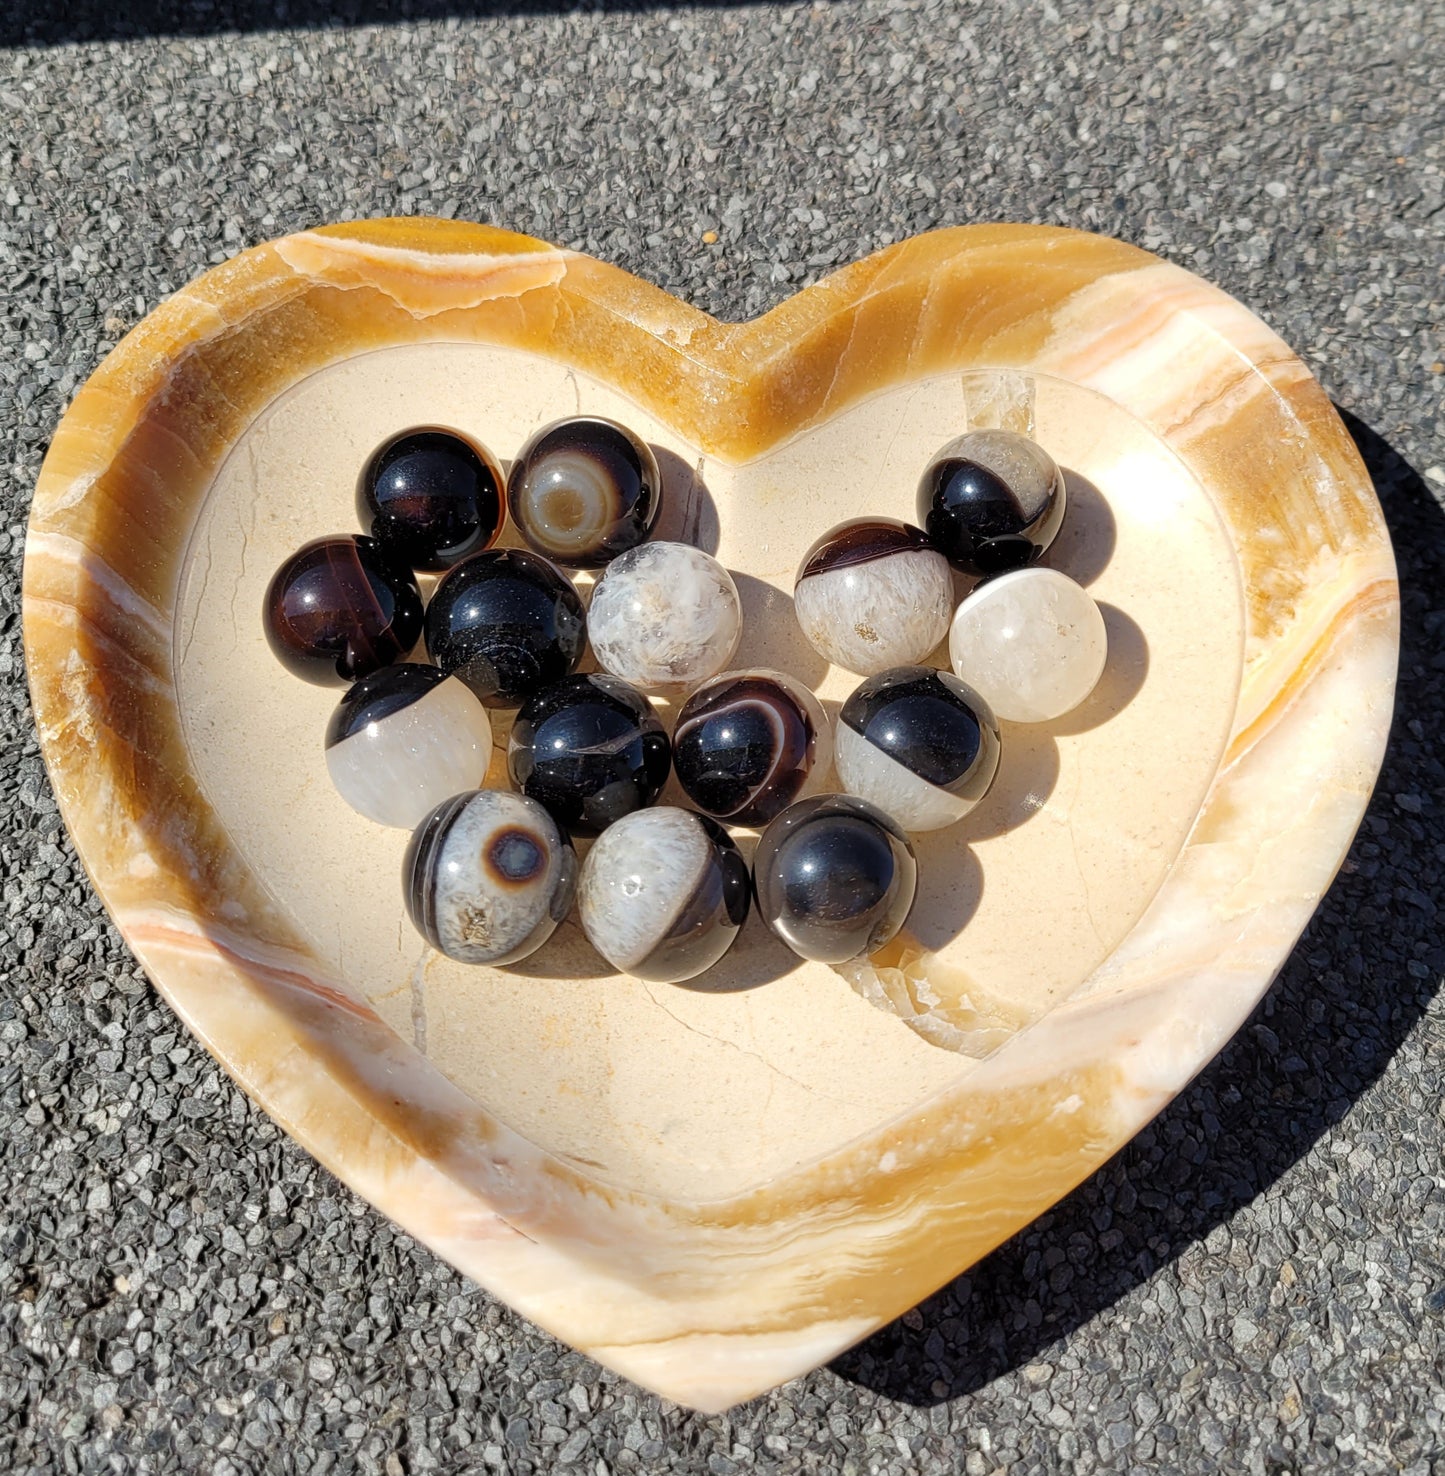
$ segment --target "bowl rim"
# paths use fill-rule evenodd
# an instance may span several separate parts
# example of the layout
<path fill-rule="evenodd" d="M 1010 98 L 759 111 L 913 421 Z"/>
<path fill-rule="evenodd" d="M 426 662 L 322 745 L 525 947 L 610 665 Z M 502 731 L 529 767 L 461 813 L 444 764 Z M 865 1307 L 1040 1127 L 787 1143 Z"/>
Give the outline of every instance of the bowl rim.
<path fill-rule="evenodd" d="M 1040 1214 L 1129 1140 L 1225 1044 L 1272 981 L 1346 854 L 1380 768 L 1393 702 L 1400 606 L 1389 539 L 1367 472 L 1329 400 L 1296 356 L 1245 307 L 1190 273 L 1116 240 L 1046 226 L 986 225 L 942 229 L 901 242 L 834 273 L 748 324 L 724 324 L 615 267 L 525 236 L 462 222 L 409 217 L 323 226 L 258 246 L 212 269 L 153 310 L 96 369 L 60 422 L 37 484 L 26 538 L 22 606 L 27 669 L 42 751 L 67 829 L 111 917 L 163 996 L 253 1100 L 331 1171 L 422 1241 L 543 1327 L 645 1386 L 694 1408 L 718 1410 L 814 1367 L 907 1309 Z M 610 1185 L 529 1143 L 452 1085 L 313 955 L 228 841 L 187 770 L 170 647 L 184 550 L 217 466 L 256 413 L 303 378 L 357 352 L 426 341 L 481 342 L 542 352 L 614 384 L 708 454 L 745 462 L 883 387 L 955 369 L 1045 373 L 1103 393 L 1166 442 L 1211 496 L 1239 557 L 1247 611 L 1243 673 L 1226 753 L 1183 847 L 1139 923 L 1082 988 L 924 1107 L 759 1188 L 713 1202 L 672 1202 Z"/>

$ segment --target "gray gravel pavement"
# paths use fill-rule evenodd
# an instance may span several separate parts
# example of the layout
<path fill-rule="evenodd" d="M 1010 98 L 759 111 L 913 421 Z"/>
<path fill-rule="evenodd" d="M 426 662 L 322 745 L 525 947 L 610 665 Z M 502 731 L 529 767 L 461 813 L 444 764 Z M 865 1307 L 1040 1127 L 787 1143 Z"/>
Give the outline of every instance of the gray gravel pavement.
<path fill-rule="evenodd" d="M 320 0 L 268 6 L 134 6 L 10 1 L 0 28 L 0 384 L 0 1469 L 16 1472 L 708 1472 L 1374 1472 L 1445 1473 L 1445 1117 L 1442 1113 L 1445 816 L 1445 422 L 1440 329 L 1445 120 L 1432 62 L 1445 53 L 1445 8 L 1427 3 L 857 3 L 524 15 L 411 5 L 407 24 L 323 28 Z M 26 508 L 51 427 L 100 356 L 161 297 L 242 246 L 322 220 L 413 211 L 489 219 L 609 258 L 724 317 L 756 314 L 836 264 L 935 224 L 1012 217 L 1116 233 L 1209 276 L 1257 310 L 1299 350 L 1345 410 L 1379 483 L 1401 558 L 1406 618 L 1400 708 L 1387 770 L 1349 863 L 1267 1001 L 1220 1060 L 1108 1169 L 968 1276 L 830 1368 L 719 1419 L 660 1404 L 532 1330 L 365 1208 L 249 1107 L 155 997 L 93 898 L 60 827 L 36 751 L 23 680 L 17 597 Z M 375 22 L 389 7 L 365 0 L 349 14 Z"/>

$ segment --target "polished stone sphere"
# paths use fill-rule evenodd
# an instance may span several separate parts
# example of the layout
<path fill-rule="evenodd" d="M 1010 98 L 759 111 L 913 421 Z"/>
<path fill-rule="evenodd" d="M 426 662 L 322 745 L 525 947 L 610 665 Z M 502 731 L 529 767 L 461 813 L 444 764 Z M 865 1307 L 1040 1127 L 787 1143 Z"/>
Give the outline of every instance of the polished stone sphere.
<path fill-rule="evenodd" d="M 426 610 L 426 643 L 431 658 L 445 672 L 459 676 L 489 707 L 516 707 L 540 689 L 569 675 L 581 660 L 586 644 L 585 615 L 580 597 L 568 578 L 547 560 L 523 549 L 492 549 L 472 556 L 448 572 L 437 585 Z"/>
<path fill-rule="evenodd" d="M 1038 443 L 1023 435 L 999 429 L 980 429 L 949 442 L 929 461 L 917 490 L 917 516 L 932 543 L 957 569 L 973 575 L 988 576 L 1031 565 L 1051 546 L 1063 522 L 1067 501 L 1062 470 Z"/>
<path fill-rule="evenodd" d="M 414 576 L 371 538 L 345 535 L 314 540 L 289 557 L 272 576 L 263 605 L 263 623 L 270 649 L 293 674 L 320 685 L 346 685 L 398 660 L 411 651 L 422 634 L 423 604 Z"/>
<path fill-rule="evenodd" d="M 377 823 L 412 830 L 441 800 L 482 785 L 492 756 L 492 734 L 486 707 L 464 683 L 433 666 L 399 663 L 362 678 L 348 691 L 332 715 L 325 736 L 325 758 L 334 787 L 354 810 Z"/>
<path fill-rule="evenodd" d="M 439 573 L 493 544 L 504 521 L 503 478 L 499 467 L 486 449 L 457 432 L 438 428 L 417 428 L 392 437 L 371 455 L 358 480 L 356 503 L 361 526 L 401 562 L 414 569 Z"/>
<path fill-rule="evenodd" d="M 749 908 L 749 876 L 746 862 L 727 833 L 710 818 L 674 807 L 659 807 L 629 813 L 606 830 L 587 853 L 578 886 L 579 916 L 584 932 L 597 950 L 616 970 L 654 983 L 677 983 L 695 977 L 714 965 L 734 942 Z"/>
<path fill-rule="evenodd" d="M 1001 744 L 994 714 L 978 694 L 954 675 L 926 667 L 898 667 L 865 680 L 842 705 L 835 735 L 835 760 L 842 787 L 882 808 L 910 833 L 948 826 L 967 814 L 986 794 L 997 772 Z"/>
<path fill-rule="evenodd" d="M 925 659 L 945 636 L 953 606 L 953 585 L 947 562 L 921 530 L 893 519 L 865 518 L 842 523 L 821 536 L 804 555 L 795 579 L 794 600 L 798 622 L 809 642 L 828 661 L 862 675 Z"/>
<path fill-rule="evenodd" d="M 540 804 L 506 791 L 484 790 L 451 796 L 426 817 L 414 833 L 403 863 L 403 888 L 407 911 L 415 927 L 432 947 L 461 963 L 500 965 L 521 961 L 544 943 L 570 909 L 575 891 L 578 862 L 570 841 Z"/>
<path fill-rule="evenodd" d="M 508 766 L 513 783 L 523 793 L 543 804 L 560 824 L 578 833 L 596 834 L 628 813 L 654 803 L 670 772 L 670 746 L 666 731 L 645 696 L 621 680 L 602 673 L 572 676 L 536 692 L 519 711 L 509 739 Z"/>
<path fill-rule="evenodd" d="M 599 417 L 575 417 L 556 422 L 537 432 L 521 451 L 508 476 L 507 498 L 513 520 L 528 545 L 543 555 L 570 567 L 597 568 L 646 540 L 654 525 L 662 505 L 662 482 L 656 459 L 649 445 L 619 423 Z"/>
<path fill-rule="evenodd" d="M 756 669 L 723 673 L 698 686 L 682 706 L 673 729 L 673 763 L 680 784 L 694 804 L 705 813 L 728 823 L 751 826 L 764 824 L 806 792 L 819 788 L 832 767 L 832 734 L 821 705 L 810 690 L 782 672 Z"/>
<path fill-rule="evenodd" d="M 741 636 L 742 616 L 737 587 L 726 569 L 714 558 L 690 544 L 653 541 L 620 556 L 611 563 L 596 584 L 588 614 L 588 630 L 598 662 L 605 670 L 647 690 L 688 688 L 727 668 Z"/>
<path fill-rule="evenodd" d="M 1094 689 L 1105 669 L 1108 641 L 1104 618 L 1091 596 L 1077 583 L 1053 569 L 1029 568 L 998 577 L 983 584 L 961 603 L 951 625 L 949 647 L 953 670 L 989 703 L 997 717 L 1008 721 L 1034 723 L 1056 720 L 1080 705 Z"/>
<path fill-rule="evenodd" d="M 754 890 L 760 917 L 791 950 L 802 957 L 836 965 L 877 951 L 900 931 L 914 902 L 918 872 L 909 837 L 891 817 L 859 797 L 827 794 L 800 801 L 774 819 L 762 834 L 753 859 Z"/>

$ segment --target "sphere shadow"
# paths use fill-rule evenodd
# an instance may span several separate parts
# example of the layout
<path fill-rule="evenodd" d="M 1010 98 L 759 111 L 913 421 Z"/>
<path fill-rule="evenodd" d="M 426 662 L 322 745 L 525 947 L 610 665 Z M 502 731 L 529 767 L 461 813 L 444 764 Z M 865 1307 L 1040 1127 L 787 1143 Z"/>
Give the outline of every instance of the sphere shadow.
<path fill-rule="evenodd" d="M 1149 670 L 1150 656 L 1147 638 L 1137 622 L 1116 606 L 1102 601 L 1098 607 L 1104 619 L 1108 643 L 1105 670 L 1094 690 L 1082 704 L 1059 719 L 1040 726 L 1054 736 L 1077 735 L 1099 727 L 1121 713 L 1142 689 Z"/>
<path fill-rule="evenodd" d="M 1042 564 L 1066 575 L 1081 585 L 1087 586 L 1095 581 L 1108 566 L 1117 543 L 1117 522 L 1105 497 L 1093 483 L 1077 472 L 1063 468 L 1067 499 L 1067 514 L 1056 540 L 1043 557 Z"/>
<path fill-rule="evenodd" d="M 995 780 L 982 802 L 946 833 L 970 844 L 1000 836 L 1027 822 L 1043 807 L 1055 789 L 1060 773 L 1059 751 L 1051 733 L 1044 725 L 1000 723 L 1001 747 L 999 767 Z"/>
<path fill-rule="evenodd" d="M 1234 1039 L 1171 1104 L 1097 1173 L 990 1255 L 907 1315 L 832 1362 L 836 1374 L 895 1400 L 924 1407 L 963 1396 L 1032 1361 L 1166 1266 L 1289 1172 L 1377 1079 L 1435 998 L 1445 959 L 1437 918 L 1445 905 L 1445 874 L 1435 860 L 1445 849 L 1445 812 L 1439 806 L 1403 809 L 1393 796 L 1438 791 L 1442 771 L 1430 737 L 1439 713 L 1438 591 L 1445 588 L 1445 514 L 1411 466 L 1367 425 L 1341 412 L 1380 495 L 1400 566 L 1403 622 L 1395 723 L 1380 779 L 1349 857 L 1272 988 Z"/>
<path fill-rule="evenodd" d="M 715 556 L 720 542 L 720 521 L 715 502 L 698 468 L 691 465 L 671 450 L 654 444 L 651 448 L 657 460 L 663 483 L 662 507 L 651 536 L 652 540 L 687 543 Z"/>
<path fill-rule="evenodd" d="M 801 967 L 802 960 L 769 930 L 753 905 L 737 939 L 724 957 L 710 969 L 695 978 L 670 986 L 699 993 L 722 994 L 746 992 L 781 978 Z"/>
<path fill-rule="evenodd" d="M 798 622 L 791 595 L 753 576 L 732 570 L 742 606 L 743 626 L 739 648 L 731 664 L 732 670 L 760 667 L 783 671 L 814 691 L 829 671 L 829 664 L 808 641 Z"/>
<path fill-rule="evenodd" d="M 906 926 L 907 933 L 927 952 L 938 953 L 962 932 L 979 908 L 985 887 L 983 868 L 971 848 L 960 838 L 958 825 L 942 830 L 917 834 L 912 837 L 918 865 L 917 892 Z"/>

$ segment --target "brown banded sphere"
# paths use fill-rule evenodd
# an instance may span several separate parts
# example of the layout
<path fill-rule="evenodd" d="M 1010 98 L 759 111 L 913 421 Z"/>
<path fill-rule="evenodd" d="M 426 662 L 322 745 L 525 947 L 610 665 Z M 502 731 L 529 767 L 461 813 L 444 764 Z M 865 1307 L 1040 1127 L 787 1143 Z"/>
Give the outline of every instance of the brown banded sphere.
<path fill-rule="evenodd" d="M 527 544 L 539 553 L 573 568 L 598 568 L 646 540 L 662 507 L 661 477 L 652 449 L 624 426 L 600 417 L 573 417 L 543 428 L 526 444 L 513 466 L 507 483 L 510 513 Z"/>
<path fill-rule="evenodd" d="M 296 675 L 320 685 L 346 685 L 404 657 L 419 641 L 423 625 L 423 602 L 411 570 L 396 562 L 375 540 L 360 535 L 322 538 L 305 545 L 282 564 L 268 585 L 262 617 L 269 645 L 279 660 Z"/>

